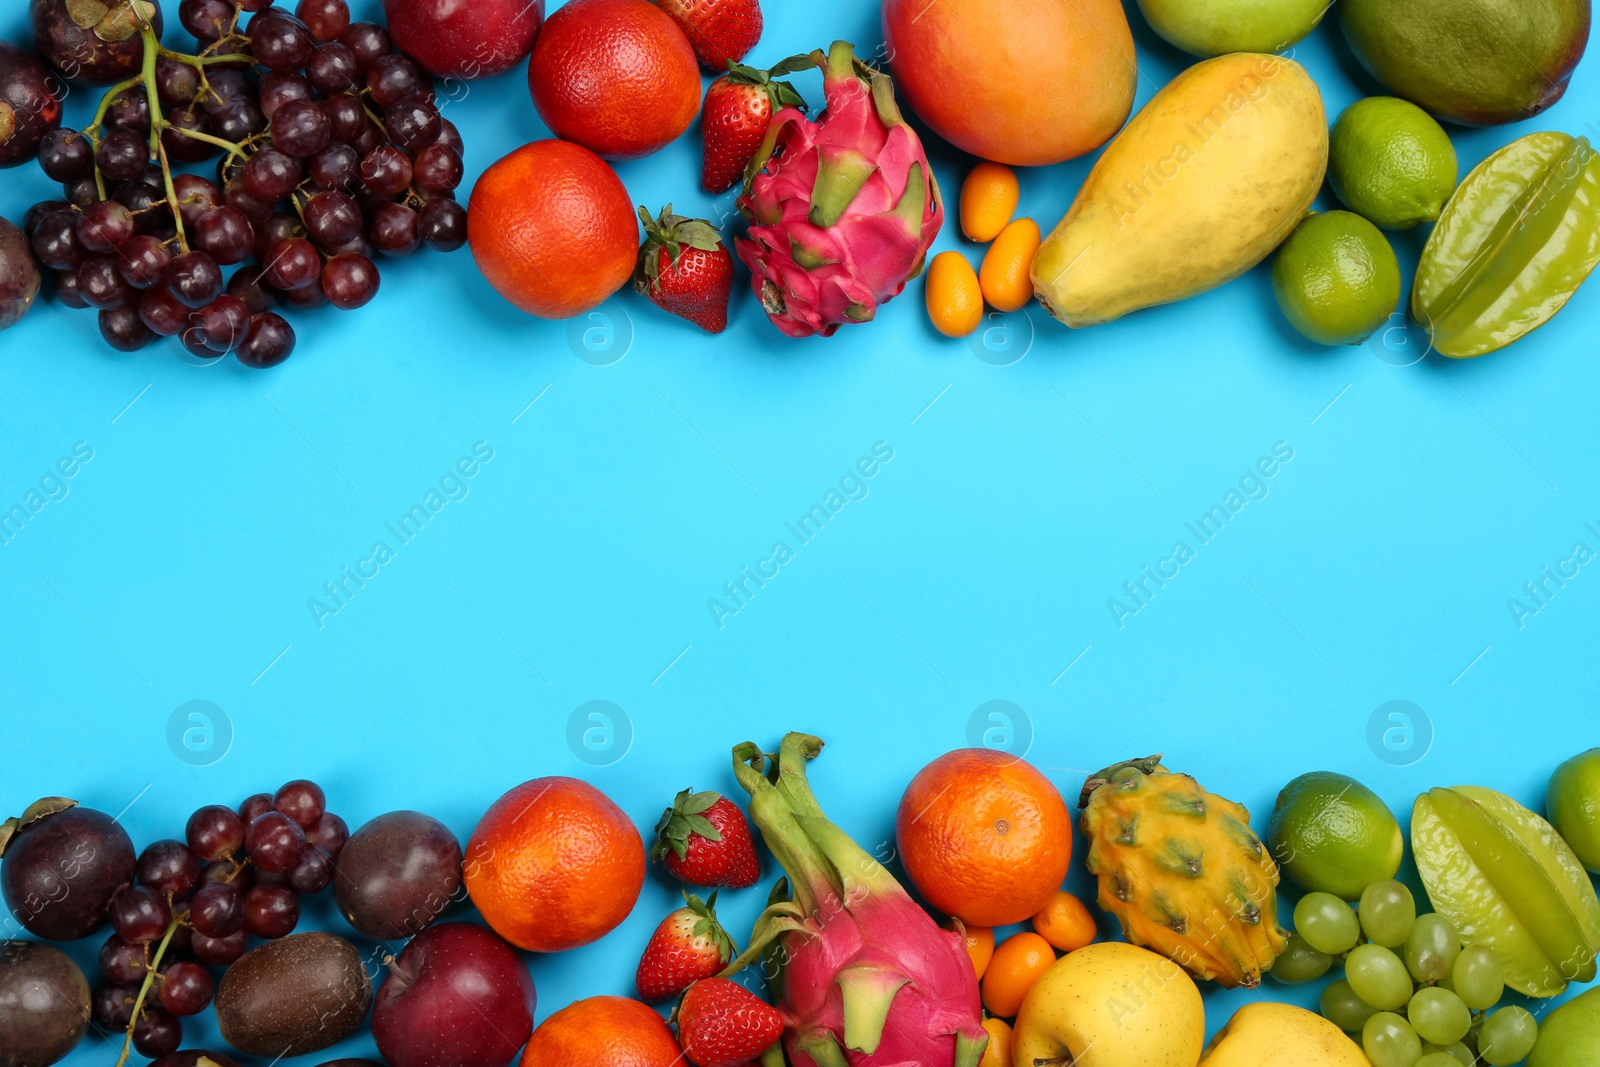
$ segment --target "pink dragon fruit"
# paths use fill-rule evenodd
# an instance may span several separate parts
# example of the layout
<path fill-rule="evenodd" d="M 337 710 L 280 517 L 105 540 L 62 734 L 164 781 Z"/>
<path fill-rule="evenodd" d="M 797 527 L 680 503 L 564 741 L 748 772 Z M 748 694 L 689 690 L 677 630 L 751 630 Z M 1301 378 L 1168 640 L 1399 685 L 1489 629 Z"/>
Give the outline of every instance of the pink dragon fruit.
<path fill-rule="evenodd" d="M 918 274 L 945 218 L 940 193 L 920 139 L 901 116 L 889 76 L 857 61 L 851 43 L 835 42 L 825 57 L 819 50 L 812 57 L 824 73 L 827 108 L 814 123 L 799 108 L 787 107 L 772 118 L 763 146 L 752 161 L 738 206 L 750 225 L 747 237 L 735 241 L 736 252 L 753 273 L 753 289 L 776 326 L 789 337 L 830 336 L 843 324 L 871 321 L 880 305 L 898 295 Z"/>
<path fill-rule="evenodd" d="M 776 967 L 773 985 L 785 1024 L 784 1042 L 792 1067 L 976 1067 L 989 1038 L 981 1023 L 978 983 L 960 933 L 941 929 L 879 862 L 824 816 L 807 781 L 805 763 L 821 752 L 821 739 L 792 732 L 784 738 L 778 757 L 769 757 L 748 741 L 733 750 L 735 774 L 751 796 L 750 814 L 792 883 L 794 900 L 771 904 L 758 922 L 751 946 L 725 974 L 759 958 Z"/>

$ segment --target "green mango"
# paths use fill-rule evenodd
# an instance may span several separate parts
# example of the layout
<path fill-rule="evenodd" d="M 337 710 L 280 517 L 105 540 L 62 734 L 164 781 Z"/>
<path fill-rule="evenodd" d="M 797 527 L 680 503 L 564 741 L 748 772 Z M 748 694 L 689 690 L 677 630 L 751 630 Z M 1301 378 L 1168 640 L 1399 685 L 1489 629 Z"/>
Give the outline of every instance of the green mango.
<path fill-rule="evenodd" d="M 1465 125 L 1498 125 L 1525 119 L 1546 110 L 1563 96 L 1573 71 L 1585 51 L 1590 29 L 1590 0 L 1340 0 L 1340 25 L 1360 61 L 1395 94 L 1411 100 L 1441 118 Z"/>
<path fill-rule="evenodd" d="M 1542 325 L 1561 310 L 1600 262 L 1600 159 L 1585 139 L 1554 132 L 1541 132 L 1522 138 L 1489 157 L 1463 181 L 1441 215 L 1419 261 L 1411 302 L 1412 317 L 1429 333 L 1435 350 L 1450 358 L 1469 358 L 1502 349 Z"/>
<path fill-rule="evenodd" d="M 1147 21 L 1157 34 L 1179 49 L 1204 58 L 1236 52 L 1279 53 L 1297 43 L 1315 29 L 1331 5 L 1325 0 L 1139 0 L 1139 6 Z"/>

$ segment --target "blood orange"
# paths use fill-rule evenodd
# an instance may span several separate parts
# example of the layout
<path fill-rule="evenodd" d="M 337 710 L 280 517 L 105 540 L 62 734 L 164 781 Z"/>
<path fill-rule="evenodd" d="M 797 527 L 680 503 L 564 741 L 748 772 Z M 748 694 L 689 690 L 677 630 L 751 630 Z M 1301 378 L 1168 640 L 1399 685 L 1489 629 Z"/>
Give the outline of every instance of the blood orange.
<path fill-rule="evenodd" d="M 548 19 L 534 47 L 529 68 L 530 91 L 540 115 L 555 136 L 577 142 L 610 159 L 633 159 L 655 152 L 685 132 L 699 110 L 701 85 L 698 63 L 690 42 L 673 19 L 648 0 L 571 0 Z"/>
<path fill-rule="evenodd" d="M 488 168 L 472 192 L 469 213 L 469 242 L 480 271 L 506 299 L 528 313 L 543 318 L 566 318 L 588 311 L 617 291 L 631 276 L 638 253 L 639 231 L 630 196 L 611 166 L 587 149 L 565 141 L 545 140 L 522 147 Z"/>

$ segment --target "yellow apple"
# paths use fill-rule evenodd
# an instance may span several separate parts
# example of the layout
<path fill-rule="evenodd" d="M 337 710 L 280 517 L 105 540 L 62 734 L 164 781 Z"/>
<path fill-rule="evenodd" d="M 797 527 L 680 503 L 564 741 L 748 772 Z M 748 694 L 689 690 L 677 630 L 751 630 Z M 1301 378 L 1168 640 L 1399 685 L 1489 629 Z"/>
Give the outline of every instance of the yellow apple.
<path fill-rule="evenodd" d="M 1325 1067 L 1370 1067 L 1362 1049 L 1334 1024 L 1318 1015 L 1300 1008 L 1277 1003 L 1257 1002 L 1241 1008 L 1224 1028 L 1216 1034 L 1200 1067 L 1299 1067 L 1313 1063 Z"/>
<path fill-rule="evenodd" d="M 1027 994 L 1017 1017 L 1013 1042 L 1013 1067 L 1196 1067 L 1204 1044 L 1205 1022 L 1201 996 L 1193 980 L 1172 960 L 1121 941 L 1094 944 L 1070 953 L 1050 967 Z"/>

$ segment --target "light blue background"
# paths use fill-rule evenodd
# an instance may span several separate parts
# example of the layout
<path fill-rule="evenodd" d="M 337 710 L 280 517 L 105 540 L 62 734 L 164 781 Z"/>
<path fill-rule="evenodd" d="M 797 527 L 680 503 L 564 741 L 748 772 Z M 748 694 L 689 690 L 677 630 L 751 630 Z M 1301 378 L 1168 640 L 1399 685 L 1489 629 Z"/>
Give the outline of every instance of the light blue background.
<path fill-rule="evenodd" d="M 59 793 L 123 816 L 137 843 L 180 833 L 188 811 L 310 775 L 353 825 L 394 807 L 423 808 L 465 835 L 501 791 L 540 774 L 581 774 L 610 792 L 644 830 L 683 785 L 730 789 L 729 747 L 803 727 L 831 742 L 814 773 L 826 810 L 868 845 L 890 838 L 895 801 L 916 768 L 966 739 L 975 708 L 1011 700 L 1031 722 L 1031 757 L 1074 799 L 1087 771 L 1154 750 L 1264 818 L 1285 780 L 1320 767 L 1358 775 L 1402 812 L 1432 784 L 1485 783 L 1537 806 L 1554 765 L 1593 744 L 1600 575 L 1588 566 L 1519 630 L 1506 602 L 1580 540 L 1600 548 L 1600 471 L 1595 470 L 1600 290 L 1585 289 L 1551 325 L 1507 352 L 1467 363 L 1415 359 L 1417 337 L 1398 329 L 1360 349 L 1318 350 L 1297 338 L 1278 315 L 1264 268 L 1205 298 L 1071 333 L 1035 310 L 1026 358 L 998 367 L 926 326 L 919 283 L 869 325 L 806 344 L 782 340 L 741 287 L 730 332 L 713 340 L 626 293 L 604 307 L 611 328 L 632 339 L 624 359 L 569 347 L 567 325 L 524 318 L 490 291 L 466 251 L 385 265 L 383 294 L 364 312 L 298 314 L 299 351 L 275 372 L 185 365 L 169 342 L 128 357 L 100 345 L 93 315 L 46 304 L 0 339 L 0 507 L 10 509 L 79 441 L 95 456 L 0 554 L 0 695 L 8 757 L 0 809 Z M 674 893 L 654 877 L 630 920 L 598 946 L 532 962 L 543 1016 L 578 996 L 629 991 L 637 954 Z M 1294 459 L 1141 613 L 1117 627 L 1106 604 L 1281 441 Z M 480 441 L 495 457 L 345 608 L 318 628 L 306 603 L 369 547 Z M 446 111 L 466 135 L 468 180 L 511 148 L 544 135 L 519 71 L 452 95 Z M 864 0 L 769 1 L 758 65 L 839 37 L 878 46 L 877 5 Z M 733 202 L 700 194 L 694 131 L 658 157 L 619 168 L 636 201 L 715 217 Z M 1591 59 L 1557 108 L 1519 127 L 1455 133 L 1464 169 L 1531 129 L 1591 130 L 1600 113 L 1600 75 Z M 565 740 L 574 709 L 600 698 L 626 709 L 632 748 L 611 766 L 586 765 Z M 190 767 L 168 749 L 168 718 L 191 699 L 225 708 L 232 745 L 213 766 Z M 812 543 L 799 548 L 785 531 L 879 441 L 895 456 Z M 1330 25 L 1297 50 L 1324 90 L 1331 114 L 1373 90 Z M 1381 760 L 1366 738 L 1375 708 L 1412 700 L 1431 722 L 1432 744 Z M 735 616 L 716 626 L 707 603 L 783 538 L 798 554 Z M 1024 174 L 1024 209 L 1048 228 L 1067 207 L 1091 160 Z M 1153 37 L 1134 10 L 1142 103 L 1189 61 Z M 13 219 L 53 189 L 32 166 L 0 177 L 0 211 Z M 729 896 L 723 914 L 741 939 L 766 890 Z M 968 161 L 938 146 L 938 175 L 952 198 Z M 0 14 L 0 35 L 25 40 L 21 3 Z M 108 1062 L 109 1049 L 86 1041 L 69 1067 Z M 1213 1029 L 1245 994 L 1210 994 Z M 1424 234 L 1397 240 L 1408 277 Z M 68 121 L 85 122 L 90 93 L 78 92 Z M 190 1044 L 217 1040 L 209 1024 L 190 1027 Z M 312 919 L 341 927 L 324 900 Z"/>

